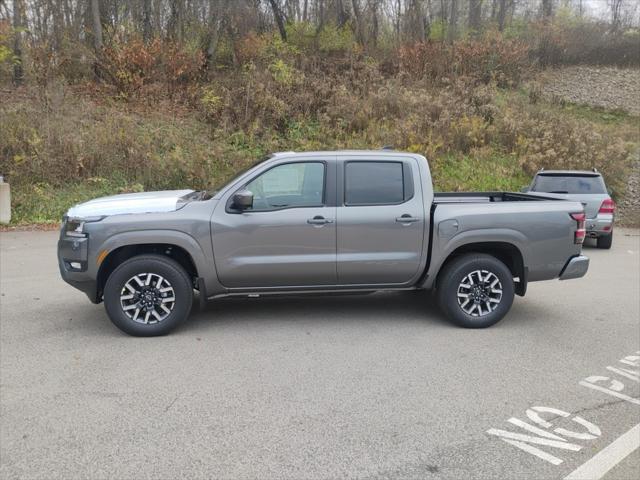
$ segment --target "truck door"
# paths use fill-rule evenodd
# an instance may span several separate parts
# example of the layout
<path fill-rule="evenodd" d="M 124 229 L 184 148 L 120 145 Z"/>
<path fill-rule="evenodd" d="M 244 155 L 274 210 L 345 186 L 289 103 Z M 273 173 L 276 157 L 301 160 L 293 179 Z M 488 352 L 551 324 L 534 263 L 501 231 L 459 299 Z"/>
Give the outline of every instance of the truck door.
<path fill-rule="evenodd" d="M 260 288 L 286 286 L 336 285 L 336 202 L 335 186 L 336 166 L 335 157 L 331 158 L 282 161 L 258 173 L 216 206 L 212 220 L 213 250 L 219 279 L 224 286 L 235 288 Z M 235 192 L 240 190 L 250 190 L 253 194 L 253 208 L 241 211 L 234 210 L 230 200 Z"/>
<path fill-rule="evenodd" d="M 425 214 L 418 165 L 413 157 L 400 157 L 360 158 L 348 156 L 339 158 L 338 168 L 339 202 L 337 210 L 337 261 L 338 283 L 347 285 L 366 284 L 403 284 L 411 281 L 417 276 L 421 261 L 425 223 Z"/>

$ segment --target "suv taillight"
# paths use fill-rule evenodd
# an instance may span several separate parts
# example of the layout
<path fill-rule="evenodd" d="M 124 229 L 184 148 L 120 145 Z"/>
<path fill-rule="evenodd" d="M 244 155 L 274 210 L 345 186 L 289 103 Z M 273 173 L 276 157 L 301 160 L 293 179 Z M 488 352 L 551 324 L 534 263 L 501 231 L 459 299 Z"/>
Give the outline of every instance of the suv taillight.
<path fill-rule="evenodd" d="M 609 214 L 613 214 L 615 211 L 616 206 L 615 202 L 611 199 L 605 199 L 602 203 L 601 205 L 598 213 Z"/>
<path fill-rule="evenodd" d="M 582 213 L 570 213 L 571 218 L 577 222 L 577 228 L 575 232 L 574 241 L 575 244 L 583 244 L 586 234 L 585 225 L 585 221 L 586 217 L 585 213 L 581 212 Z"/>

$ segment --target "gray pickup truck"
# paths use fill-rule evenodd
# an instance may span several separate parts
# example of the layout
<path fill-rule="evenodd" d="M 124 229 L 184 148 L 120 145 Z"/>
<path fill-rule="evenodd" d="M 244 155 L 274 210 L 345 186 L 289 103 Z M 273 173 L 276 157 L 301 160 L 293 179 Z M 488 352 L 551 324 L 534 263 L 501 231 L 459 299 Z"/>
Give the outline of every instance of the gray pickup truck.
<path fill-rule="evenodd" d="M 347 292 L 360 293 L 382 290 L 435 290 L 440 307 L 456 324 L 471 328 L 489 327 L 506 315 L 516 294 L 524 296 L 529 281 L 578 278 L 585 275 L 590 260 L 581 254 L 585 231 L 585 216 L 582 203 L 521 193 L 434 193 L 428 161 L 421 155 L 384 151 L 286 152 L 270 156 L 215 191 L 182 190 L 119 195 L 97 199 L 72 207 L 64 217 L 58 247 L 59 269 L 64 280 L 87 294 L 92 303 L 104 301 L 109 317 L 118 328 L 131 335 L 146 336 L 166 334 L 188 317 L 197 289 L 201 305 L 208 300 L 229 296 Z"/>

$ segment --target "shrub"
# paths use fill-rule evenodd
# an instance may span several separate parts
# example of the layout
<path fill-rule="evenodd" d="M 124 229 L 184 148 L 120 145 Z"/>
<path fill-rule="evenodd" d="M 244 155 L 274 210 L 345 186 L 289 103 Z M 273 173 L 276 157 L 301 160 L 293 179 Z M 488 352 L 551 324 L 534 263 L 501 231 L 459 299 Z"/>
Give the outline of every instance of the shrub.
<path fill-rule="evenodd" d="M 399 51 L 400 70 L 409 73 L 411 76 L 436 80 L 455 78 L 468 78 L 475 82 L 488 84 L 494 82 L 503 87 L 518 85 L 528 68 L 528 47 L 521 41 L 507 38 L 496 32 L 489 32 L 484 37 L 476 39 L 472 38 L 460 40 L 450 44 L 429 41 L 401 47 Z"/>
<path fill-rule="evenodd" d="M 195 81 L 198 77 L 204 65 L 204 56 L 201 51 L 190 51 L 186 47 L 173 43 L 163 43 L 157 38 L 146 44 L 140 37 L 120 38 L 116 36 L 109 45 L 104 48 L 100 60 L 100 73 L 103 78 L 115 87 L 119 95 L 124 98 L 129 98 L 132 94 L 136 93 L 145 85 L 158 82 L 166 84 L 170 95 L 174 94 L 178 86 Z"/>

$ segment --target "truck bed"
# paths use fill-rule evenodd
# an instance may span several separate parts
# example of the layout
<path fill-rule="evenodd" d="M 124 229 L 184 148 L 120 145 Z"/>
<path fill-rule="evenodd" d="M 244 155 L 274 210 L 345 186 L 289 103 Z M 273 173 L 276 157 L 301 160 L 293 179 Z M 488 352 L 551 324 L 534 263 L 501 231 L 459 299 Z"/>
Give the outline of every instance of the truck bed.
<path fill-rule="evenodd" d="M 440 192 L 434 194 L 433 204 L 468 203 L 486 203 L 503 202 L 526 201 L 537 201 L 560 200 L 560 198 L 552 196 L 533 195 L 524 193 L 506 192 Z"/>

